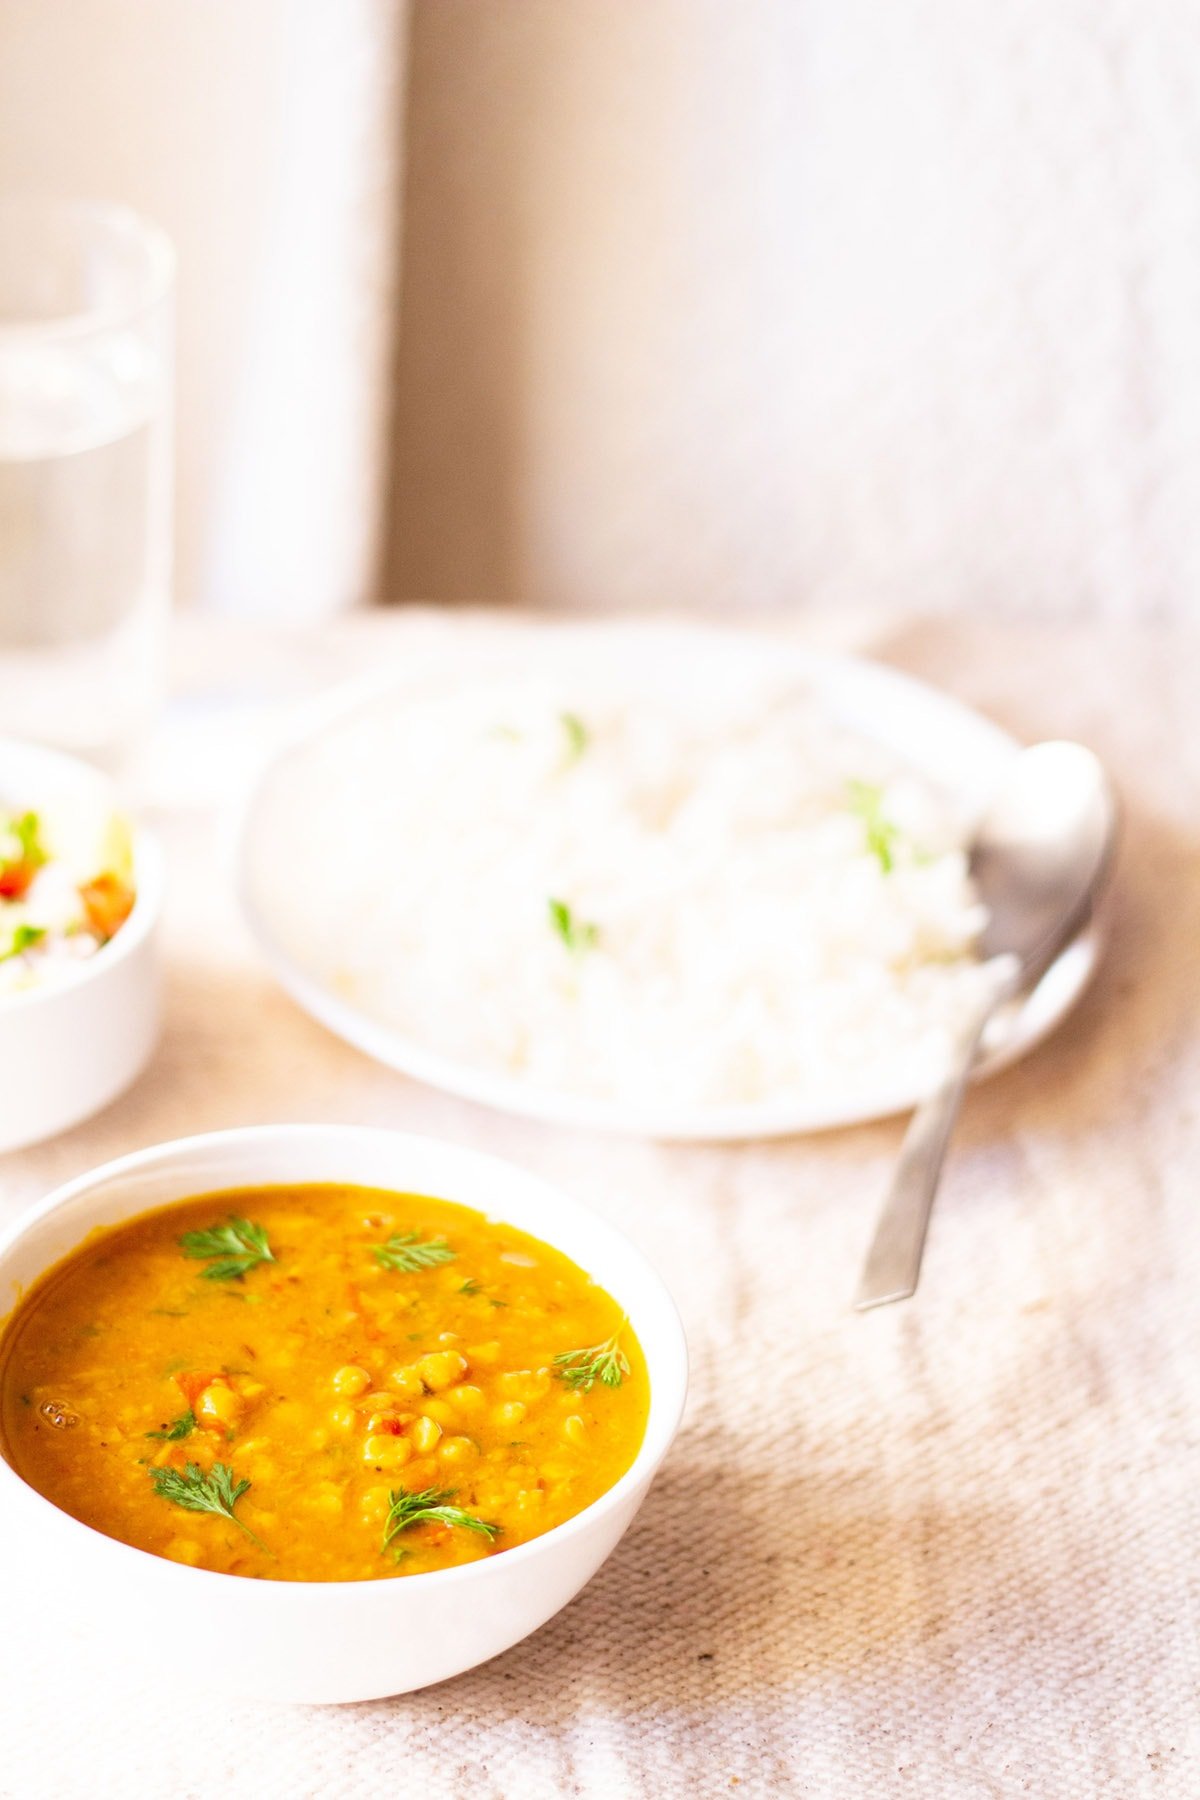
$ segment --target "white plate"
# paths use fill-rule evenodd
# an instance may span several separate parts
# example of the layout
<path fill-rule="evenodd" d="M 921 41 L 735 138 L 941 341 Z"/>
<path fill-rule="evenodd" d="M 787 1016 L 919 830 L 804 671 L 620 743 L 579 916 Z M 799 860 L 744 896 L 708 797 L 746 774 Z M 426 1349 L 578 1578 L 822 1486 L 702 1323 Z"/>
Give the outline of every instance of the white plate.
<path fill-rule="evenodd" d="M 283 852 L 273 816 L 274 801 L 324 735 L 385 693 L 403 696 L 451 683 L 465 673 L 494 672 L 498 678 L 519 668 L 560 669 L 566 681 L 574 668 L 593 677 L 607 665 L 650 695 L 661 685 L 690 679 L 757 682 L 764 668 L 809 687 L 835 719 L 885 747 L 974 808 L 982 806 L 1020 746 L 1014 738 L 966 706 L 887 666 L 855 658 L 818 653 L 783 640 L 691 625 L 624 623 L 498 630 L 465 651 L 462 642 L 424 647 L 396 668 L 325 697 L 267 765 L 254 787 L 238 833 L 238 884 L 244 913 L 265 960 L 284 987 L 312 1016 L 380 1062 L 439 1088 L 506 1111 L 562 1125 L 673 1140 L 729 1140 L 777 1137 L 849 1125 L 907 1110 L 923 1095 L 903 1079 L 865 1095 L 862 1090 L 810 1106 L 785 1100 L 689 1111 L 645 1109 L 535 1087 L 517 1078 L 447 1058 L 371 1016 L 286 950 L 271 918 L 271 873 Z M 976 1076 L 983 1079 L 1026 1053 L 1054 1028 L 1078 999 L 1096 966 L 1102 942 L 1095 924 L 1069 945 L 1028 999 L 996 1021 Z"/>

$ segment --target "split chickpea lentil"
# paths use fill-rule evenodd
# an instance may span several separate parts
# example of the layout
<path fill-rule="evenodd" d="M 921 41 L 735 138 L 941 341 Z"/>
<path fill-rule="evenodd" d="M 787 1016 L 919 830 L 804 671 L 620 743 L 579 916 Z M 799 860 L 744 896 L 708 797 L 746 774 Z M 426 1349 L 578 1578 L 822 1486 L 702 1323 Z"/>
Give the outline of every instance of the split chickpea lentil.
<path fill-rule="evenodd" d="M 233 1574 L 292 1580 L 366 1579 L 423 1572 L 500 1553 L 568 1519 L 607 1490 L 632 1463 L 644 1434 L 649 1398 L 644 1358 L 615 1301 L 553 1247 L 450 1201 L 370 1189 L 319 1184 L 222 1192 L 160 1209 L 93 1236 L 38 1283 L 18 1306 L 0 1340 L 0 1447 L 21 1476 L 64 1510 L 109 1535 L 171 1559 Z"/>

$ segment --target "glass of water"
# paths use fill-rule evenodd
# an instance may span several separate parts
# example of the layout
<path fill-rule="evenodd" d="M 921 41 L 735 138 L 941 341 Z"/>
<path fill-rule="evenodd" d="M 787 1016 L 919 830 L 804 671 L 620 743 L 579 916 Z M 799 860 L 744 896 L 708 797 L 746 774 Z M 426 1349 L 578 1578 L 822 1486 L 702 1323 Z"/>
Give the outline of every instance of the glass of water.
<path fill-rule="evenodd" d="M 170 576 L 172 295 L 175 258 L 167 238 L 123 208 L 80 203 L 0 198 L 0 734 L 28 737 L 81 753 L 109 766 L 119 764 L 152 722 L 163 691 Z"/>

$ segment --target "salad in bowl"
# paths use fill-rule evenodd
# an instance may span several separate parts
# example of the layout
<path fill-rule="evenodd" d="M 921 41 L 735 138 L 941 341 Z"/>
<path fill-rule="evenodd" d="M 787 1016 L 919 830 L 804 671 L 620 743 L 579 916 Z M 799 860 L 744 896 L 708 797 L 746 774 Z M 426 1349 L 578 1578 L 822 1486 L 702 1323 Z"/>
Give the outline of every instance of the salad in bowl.
<path fill-rule="evenodd" d="M 68 806 L 46 809 L 0 803 L 0 997 L 56 980 L 102 949 L 125 925 L 136 899 L 131 830 L 122 815 L 114 811 L 99 815 Z"/>

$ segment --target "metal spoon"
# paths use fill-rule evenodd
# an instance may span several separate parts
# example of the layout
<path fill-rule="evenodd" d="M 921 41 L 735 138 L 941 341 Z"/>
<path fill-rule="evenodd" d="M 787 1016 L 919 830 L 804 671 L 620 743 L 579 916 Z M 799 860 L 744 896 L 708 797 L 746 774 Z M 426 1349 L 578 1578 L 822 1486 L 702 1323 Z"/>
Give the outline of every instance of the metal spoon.
<path fill-rule="evenodd" d="M 1029 992 L 1086 921 L 1110 869 L 1117 832 L 1117 805 L 1112 785 L 1095 755 L 1076 743 L 1048 741 L 1018 755 L 979 825 L 970 853 L 971 875 L 989 916 L 979 944 L 981 957 L 994 965 L 995 978 L 984 1000 L 958 1032 L 944 1081 L 916 1110 L 906 1134 L 893 1182 L 881 1212 L 854 1303 L 859 1311 L 911 1296 L 916 1289 L 927 1227 L 946 1150 L 985 1029 L 1000 1006 Z"/>

